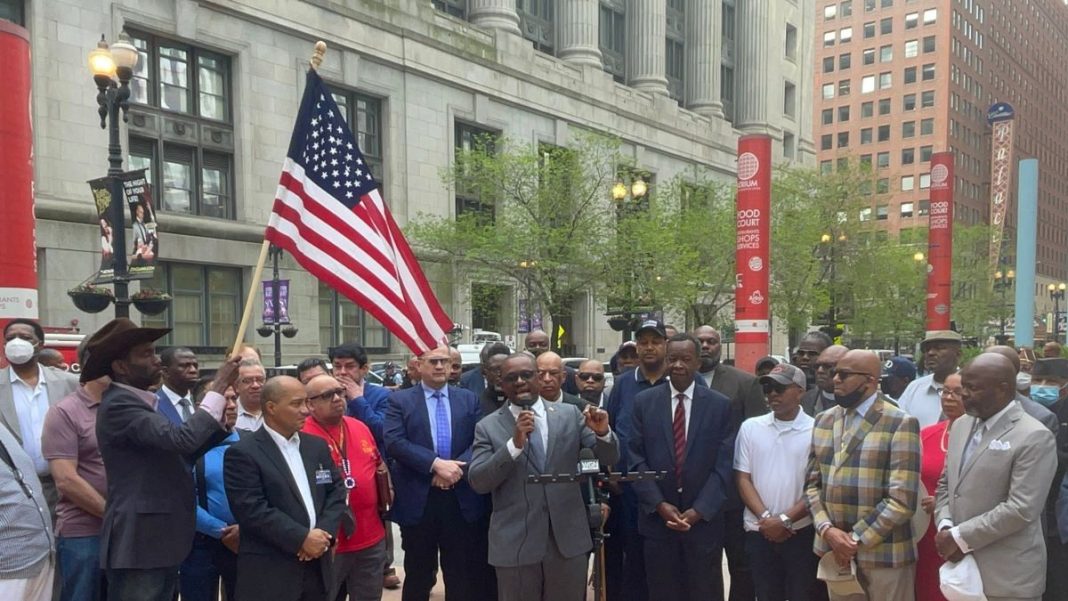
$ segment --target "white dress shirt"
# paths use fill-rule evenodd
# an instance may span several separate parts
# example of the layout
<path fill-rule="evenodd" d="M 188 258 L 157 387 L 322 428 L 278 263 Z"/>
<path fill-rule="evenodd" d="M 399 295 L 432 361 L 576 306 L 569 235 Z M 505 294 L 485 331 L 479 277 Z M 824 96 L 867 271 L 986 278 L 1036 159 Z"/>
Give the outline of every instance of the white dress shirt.
<path fill-rule="evenodd" d="M 290 472 L 296 483 L 309 518 L 310 528 L 316 527 L 316 511 L 307 473 L 300 452 L 300 433 L 294 433 L 288 440 L 268 426 L 263 426 L 276 444 L 285 460 Z"/>
<path fill-rule="evenodd" d="M 188 393 L 184 396 L 179 395 L 178 393 L 172 390 L 165 384 L 160 387 L 161 389 L 173 405 L 177 413 L 184 423 L 187 419 L 181 404 L 183 399 L 190 403 L 189 406 L 189 417 L 195 409 L 195 408 Z"/>
<path fill-rule="evenodd" d="M 237 404 L 238 413 L 235 428 L 250 431 L 255 431 L 263 426 L 263 420 L 262 409 L 257 415 L 247 411 L 243 406 L 239 398 Z"/>
<path fill-rule="evenodd" d="M 38 475 L 44 475 L 49 474 L 48 462 L 43 457 L 41 450 L 41 435 L 43 430 L 44 420 L 49 408 L 49 401 L 45 384 L 44 371 L 42 367 L 38 365 L 37 387 L 32 388 L 18 376 L 13 367 L 9 370 L 13 399 L 19 423 L 22 446 L 33 462 Z"/>
<path fill-rule="evenodd" d="M 690 386 L 684 391 L 677 391 L 674 386 L 670 385 L 671 394 L 672 394 L 670 419 L 673 423 L 675 413 L 679 402 L 678 395 L 682 394 L 686 397 L 683 402 L 684 412 L 684 429 L 688 441 L 688 432 L 692 408 L 693 394 L 695 390 L 695 382 L 691 382 Z"/>
<path fill-rule="evenodd" d="M 542 444 L 546 454 L 546 460 L 549 454 L 548 441 L 548 432 L 547 417 L 545 401 L 540 397 L 530 408 L 534 413 L 534 419 L 535 423 L 534 430 L 531 435 L 540 436 Z M 506 446 L 514 460 L 523 452 L 523 449 L 516 447 L 514 443 L 514 438 L 509 438 Z M 518 419 L 519 415 L 523 408 L 513 404 L 509 403 L 508 407 L 514 418 Z"/>
<path fill-rule="evenodd" d="M 940 391 L 944 387 L 944 383 L 935 381 L 932 373 L 912 381 L 897 400 L 898 408 L 917 418 L 921 429 L 939 422 L 943 419 L 941 407 Z"/>

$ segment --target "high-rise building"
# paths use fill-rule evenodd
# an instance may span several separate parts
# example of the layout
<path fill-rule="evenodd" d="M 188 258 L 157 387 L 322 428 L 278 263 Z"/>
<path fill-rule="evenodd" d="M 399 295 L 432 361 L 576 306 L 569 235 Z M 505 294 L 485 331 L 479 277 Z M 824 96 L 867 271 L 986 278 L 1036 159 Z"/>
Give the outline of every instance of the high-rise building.
<path fill-rule="evenodd" d="M 445 217 L 486 209 L 486 200 L 455 193 L 441 181 L 457 151 L 481 133 L 498 133 L 535 144 L 567 145 L 570 132 L 592 130 L 620 137 L 624 151 L 655 182 L 702 170 L 733 181 L 738 132 L 764 132 L 774 137 L 777 159 L 814 163 L 811 129 L 813 0 L 754 2 L 745 0 L 357 0 L 330 2 L 239 0 L 0 0 L 0 17 L 23 23 L 31 38 L 40 315 L 46 325 L 63 326 L 75 319 L 90 333 L 111 314 L 88 315 L 75 309 L 63 293 L 91 275 L 99 261 L 100 224 L 95 226 L 88 180 L 105 175 L 108 134 L 100 129 L 94 84 L 85 61 L 103 33 L 112 41 L 125 29 L 140 52 L 127 123 L 121 127 L 126 169 L 146 168 L 154 188 L 159 229 L 159 267 L 151 283 L 176 297 L 168 313 L 141 321 L 175 328 L 168 341 L 193 346 L 210 360 L 231 343 L 247 291 L 261 286 L 250 278 L 287 149 L 314 40 L 324 39 L 330 47 L 320 70 L 356 133 L 394 215 L 402 225 L 421 214 Z M 396 358 L 406 352 L 378 322 L 285 259 L 281 277 L 291 280 L 289 312 L 300 332 L 285 344 L 286 363 L 318 353 L 343 341 L 360 341 L 374 355 Z M 478 327 L 514 335 L 521 285 L 439 266 L 428 270 L 432 286 L 449 314 L 469 331 Z M 606 324 L 604 301 L 591 293 L 576 301 L 567 352 L 598 357 L 610 355 L 619 338 Z"/>
<path fill-rule="evenodd" d="M 1068 104 L 1068 8 L 1064 0 L 818 0 L 816 8 L 816 51 L 815 138 L 820 169 L 832 170 L 846 160 L 870 164 L 878 175 L 871 206 L 861 214 L 906 242 L 925 241 L 929 201 L 931 152 L 953 151 L 955 158 L 954 216 L 962 223 L 989 223 L 991 210 L 991 128 L 987 121 L 988 108 L 996 102 L 1009 102 L 1015 109 L 1014 160 L 1038 157 L 1040 164 L 1038 252 L 1038 283 L 1035 296 L 1041 314 L 1050 303 L 1045 286 L 1068 279 L 1068 123 L 1064 117 Z M 1010 186 L 1005 235 L 1011 240 L 1016 220 L 1016 180 Z M 1015 254 L 1010 242 L 1002 253 Z"/>

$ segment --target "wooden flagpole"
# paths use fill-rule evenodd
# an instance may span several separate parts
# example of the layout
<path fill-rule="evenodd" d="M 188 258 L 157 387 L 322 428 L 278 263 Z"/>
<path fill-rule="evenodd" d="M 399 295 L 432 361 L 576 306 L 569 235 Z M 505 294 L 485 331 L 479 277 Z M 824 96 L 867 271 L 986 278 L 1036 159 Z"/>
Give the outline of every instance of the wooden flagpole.
<path fill-rule="evenodd" d="M 260 281 L 271 243 L 265 239 L 262 244 L 256 265 L 253 271 L 251 283 L 244 307 L 242 317 L 231 352 L 230 359 L 235 358 L 240 351 L 251 316 L 254 302 L 259 288 L 256 284 Z M 313 54 L 309 61 L 310 67 L 316 71 L 321 64 L 327 48 L 326 42 L 320 40 L 315 43 Z"/>

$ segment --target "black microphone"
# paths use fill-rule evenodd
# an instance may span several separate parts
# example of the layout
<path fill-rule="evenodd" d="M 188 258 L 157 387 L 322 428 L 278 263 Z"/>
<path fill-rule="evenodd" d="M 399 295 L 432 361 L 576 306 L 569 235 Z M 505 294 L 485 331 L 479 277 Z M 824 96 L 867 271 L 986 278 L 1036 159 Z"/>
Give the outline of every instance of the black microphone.
<path fill-rule="evenodd" d="M 584 475 L 588 476 L 586 480 L 590 501 L 590 503 L 594 503 L 596 499 L 594 492 L 594 487 L 592 475 L 599 473 L 600 469 L 600 463 L 591 449 L 587 448 L 582 448 L 579 454 L 579 458 L 577 468 L 578 473 Z"/>

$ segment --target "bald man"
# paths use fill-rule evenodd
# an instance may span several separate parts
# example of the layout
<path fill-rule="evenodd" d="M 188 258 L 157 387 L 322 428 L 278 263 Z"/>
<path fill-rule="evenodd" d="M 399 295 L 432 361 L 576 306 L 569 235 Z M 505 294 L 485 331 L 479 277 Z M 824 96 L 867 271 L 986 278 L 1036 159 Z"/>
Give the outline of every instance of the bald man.
<path fill-rule="evenodd" d="M 1014 399 L 1026 413 L 1044 425 L 1056 436 L 1059 430 L 1060 424 L 1057 415 L 1042 405 L 1021 394 L 1017 391 Z M 1019 354 L 1013 347 L 1002 345 L 995 345 L 985 349 L 985 353 L 995 353 L 1003 356 L 1010 360 L 1017 374 L 1021 372 L 1021 360 Z"/>
<path fill-rule="evenodd" d="M 567 376 L 561 357 L 556 352 L 546 351 L 536 357 L 537 375 L 540 382 L 541 397 L 548 403 L 565 403 L 575 405 L 581 412 L 585 407 L 587 403 L 577 396 L 563 391 L 563 385 Z"/>
<path fill-rule="evenodd" d="M 848 566 L 854 561 L 859 581 L 866 595 L 843 596 L 830 592 L 831 601 L 853 601 L 858 598 L 885 601 L 913 601 L 916 554 L 910 520 L 917 506 L 921 452 L 918 421 L 900 410 L 878 391 L 881 372 L 879 357 L 870 351 L 853 350 L 845 353 L 837 363 L 833 378 L 836 405 L 817 415 L 813 433 L 806 492 L 817 534 L 813 549 L 818 555 L 832 552 L 839 565 Z"/>
<path fill-rule="evenodd" d="M 1010 360 L 999 353 L 984 353 L 965 366 L 961 373 L 965 415 L 955 420 L 951 428 L 945 468 L 937 486 L 935 518 L 939 529 L 934 542 L 940 555 L 948 561 L 958 561 L 968 553 L 974 558 L 982 578 L 984 596 L 992 601 L 1025 600 L 1037 601 L 1046 589 L 1046 553 L 1040 516 L 1057 467 L 1056 445 L 1053 436 L 1046 427 L 1026 414 L 1014 400 L 1016 368 Z"/>
<path fill-rule="evenodd" d="M 842 345 L 831 345 L 825 349 L 809 364 L 815 375 L 815 385 L 802 396 L 801 403 L 802 409 L 808 414 L 813 416 L 835 405 L 833 372 L 841 358 L 850 350 Z"/>

